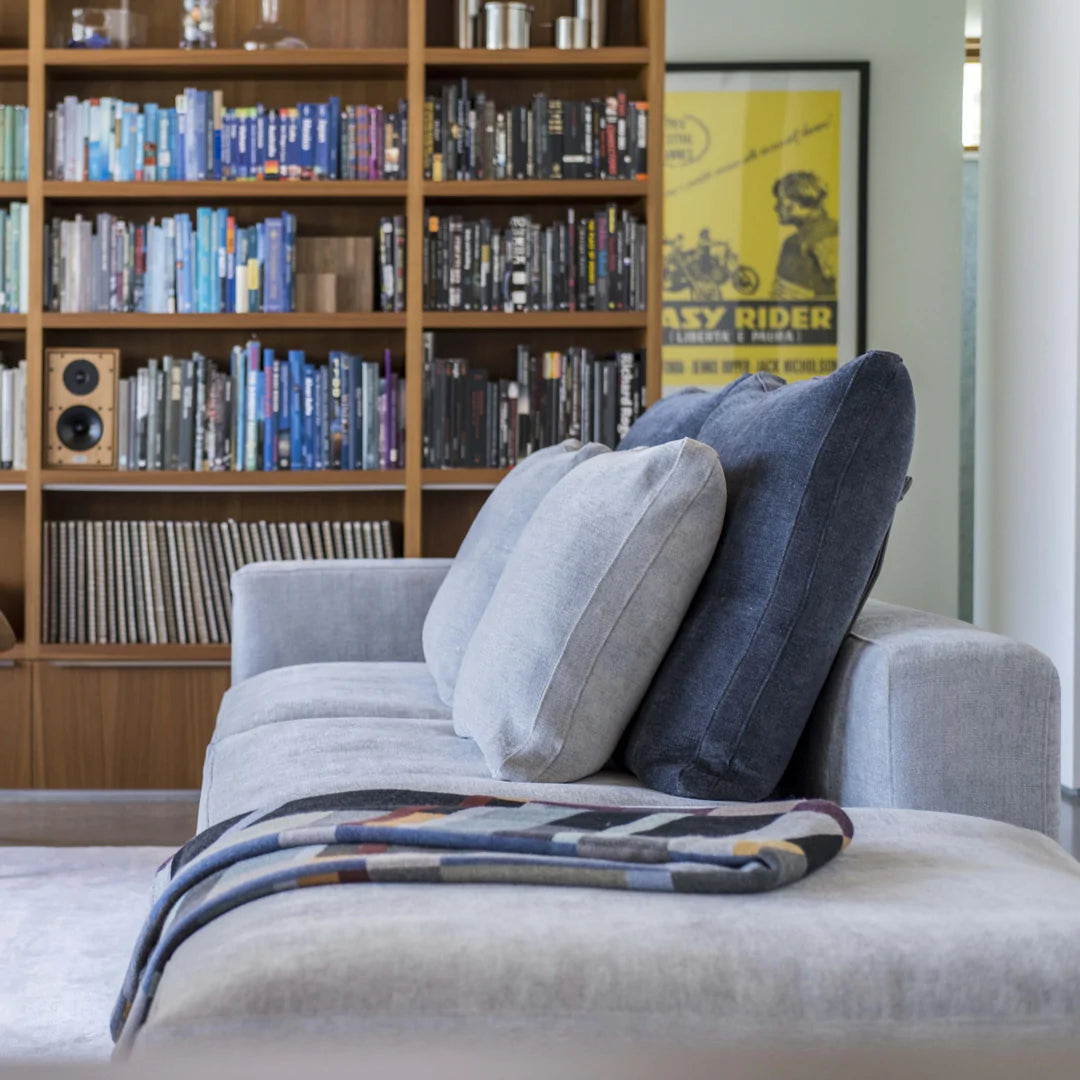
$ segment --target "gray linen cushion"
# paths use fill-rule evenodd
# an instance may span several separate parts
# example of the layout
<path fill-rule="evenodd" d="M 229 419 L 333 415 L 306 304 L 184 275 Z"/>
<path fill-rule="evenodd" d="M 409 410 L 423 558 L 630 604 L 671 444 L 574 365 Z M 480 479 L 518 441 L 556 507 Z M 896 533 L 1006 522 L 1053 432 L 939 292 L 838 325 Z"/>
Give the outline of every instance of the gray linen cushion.
<path fill-rule="evenodd" d="M 788 385 L 775 376 L 747 375 L 715 395 L 715 407 L 696 437 L 718 450 L 728 483 L 728 506 L 723 536 L 684 622 L 626 733 L 621 754 L 627 766 L 646 784 L 672 794 L 709 799 L 757 800 L 767 797 L 779 782 L 861 601 L 902 492 L 913 443 L 915 410 L 911 381 L 898 355 L 871 351 L 829 376 Z"/>
<path fill-rule="evenodd" d="M 576 440 L 567 440 L 560 444 L 534 452 L 517 465 L 497 486 L 475 518 L 427 613 L 422 630 L 423 653 L 441 699 L 448 705 L 452 704 L 457 676 L 466 647 L 490 599 L 509 556 L 528 521 L 544 496 L 570 471 L 587 459 L 608 452 L 608 448 L 596 442 L 583 445 Z"/>
<path fill-rule="evenodd" d="M 523 531 L 465 653 L 454 697 L 455 727 L 468 726 L 495 778 L 519 781 L 570 782 L 598 771 L 608 760 L 676 632 L 715 548 L 723 521 L 726 493 L 723 471 L 714 449 L 686 438 L 657 447 L 597 457 L 574 469 L 548 493 Z"/>

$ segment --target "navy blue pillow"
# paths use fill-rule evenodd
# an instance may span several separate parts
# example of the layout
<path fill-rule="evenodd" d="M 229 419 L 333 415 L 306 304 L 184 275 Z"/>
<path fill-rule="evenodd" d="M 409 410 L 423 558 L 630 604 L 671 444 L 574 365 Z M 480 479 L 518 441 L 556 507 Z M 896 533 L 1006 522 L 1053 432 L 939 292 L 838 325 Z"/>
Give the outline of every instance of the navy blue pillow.
<path fill-rule="evenodd" d="M 661 399 L 649 408 L 633 423 L 626 435 L 619 443 L 618 449 L 627 450 L 642 446 L 655 446 L 688 437 L 695 438 L 702 425 L 715 408 L 718 396 L 724 391 L 706 392 L 696 388 L 685 388 Z"/>
<path fill-rule="evenodd" d="M 823 378 L 787 384 L 775 376 L 745 376 L 715 395 L 714 407 L 695 436 L 717 450 L 729 488 L 724 528 L 714 557 L 677 635 L 623 739 L 622 756 L 628 768 L 646 784 L 670 794 L 720 800 L 758 800 L 769 796 L 780 780 L 866 590 L 902 493 L 913 444 L 915 411 L 911 381 L 898 355 L 872 351 Z M 652 430 L 676 431 L 675 409 Z M 689 394 L 664 400 L 698 406 Z M 693 423 L 694 408 L 682 411 L 683 423 Z M 627 435 L 650 416 L 650 408 Z"/>

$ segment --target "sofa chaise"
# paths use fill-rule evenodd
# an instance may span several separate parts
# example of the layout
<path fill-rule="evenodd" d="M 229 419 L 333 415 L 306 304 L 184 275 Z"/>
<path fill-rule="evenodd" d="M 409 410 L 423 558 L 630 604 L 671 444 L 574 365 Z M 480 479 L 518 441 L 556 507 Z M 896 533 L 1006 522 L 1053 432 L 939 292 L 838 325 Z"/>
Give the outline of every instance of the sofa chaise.
<path fill-rule="evenodd" d="M 803 882 L 776 893 L 743 897 L 641 894 L 553 887 L 354 885 L 283 893 L 226 913 L 182 944 L 167 964 L 135 1053 L 196 1039 L 295 1038 L 361 1034 L 413 1040 L 420 1033 L 488 1036 L 721 1038 L 758 1032 L 923 1034 L 949 1029 L 1037 1031 L 1074 1028 L 1080 1019 L 1080 868 L 1054 841 L 1058 819 L 1058 683 L 1052 664 L 1036 650 L 947 619 L 871 601 L 845 640 L 783 788 L 833 799 L 851 809 L 856 839 L 842 856 Z M 476 793 L 601 805 L 682 805 L 694 802 L 647 789 L 628 775 L 609 770 L 570 785 L 493 781 L 475 744 L 457 737 L 421 656 L 422 621 L 450 560 L 410 559 L 395 561 L 249 565 L 234 577 L 233 686 L 225 696 L 206 761 L 199 827 L 261 807 L 331 791 L 377 787 Z"/>

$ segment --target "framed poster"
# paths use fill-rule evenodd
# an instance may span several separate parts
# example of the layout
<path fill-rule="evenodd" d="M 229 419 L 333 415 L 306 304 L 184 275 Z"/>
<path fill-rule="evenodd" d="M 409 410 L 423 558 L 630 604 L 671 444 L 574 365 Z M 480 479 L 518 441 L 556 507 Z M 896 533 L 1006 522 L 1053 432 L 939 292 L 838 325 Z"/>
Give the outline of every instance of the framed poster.
<path fill-rule="evenodd" d="M 746 373 L 771 372 L 789 381 L 827 374 L 865 349 L 866 188 L 869 63 L 675 64 L 667 66 L 665 100 L 663 303 L 663 393 L 688 386 L 717 388 Z"/>

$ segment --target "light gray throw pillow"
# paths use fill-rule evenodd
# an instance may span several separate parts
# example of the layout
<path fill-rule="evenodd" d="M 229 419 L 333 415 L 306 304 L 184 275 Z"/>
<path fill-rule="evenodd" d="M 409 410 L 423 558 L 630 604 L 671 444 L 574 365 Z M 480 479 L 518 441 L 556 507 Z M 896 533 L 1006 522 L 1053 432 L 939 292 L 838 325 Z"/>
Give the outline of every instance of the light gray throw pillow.
<path fill-rule="evenodd" d="M 490 599 L 512 549 L 539 503 L 566 474 L 588 458 L 610 452 L 600 443 L 581 444 L 578 440 L 567 440 L 560 444 L 534 452 L 514 467 L 492 492 L 473 522 L 425 618 L 422 633 L 423 654 L 442 701 L 452 704 L 457 676 L 466 647 Z M 469 732 L 456 728 L 460 736 Z"/>
<path fill-rule="evenodd" d="M 466 727 L 480 747 L 494 778 L 519 781 L 571 782 L 596 772 L 608 761 L 676 633 L 718 542 L 725 512 L 727 485 L 715 450 L 697 441 L 685 439 L 654 447 L 595 457 L 570 472 L 543 499 L 522 533 L 467 648 L 457 680 L 453 706 L 455 727 Z"/>

